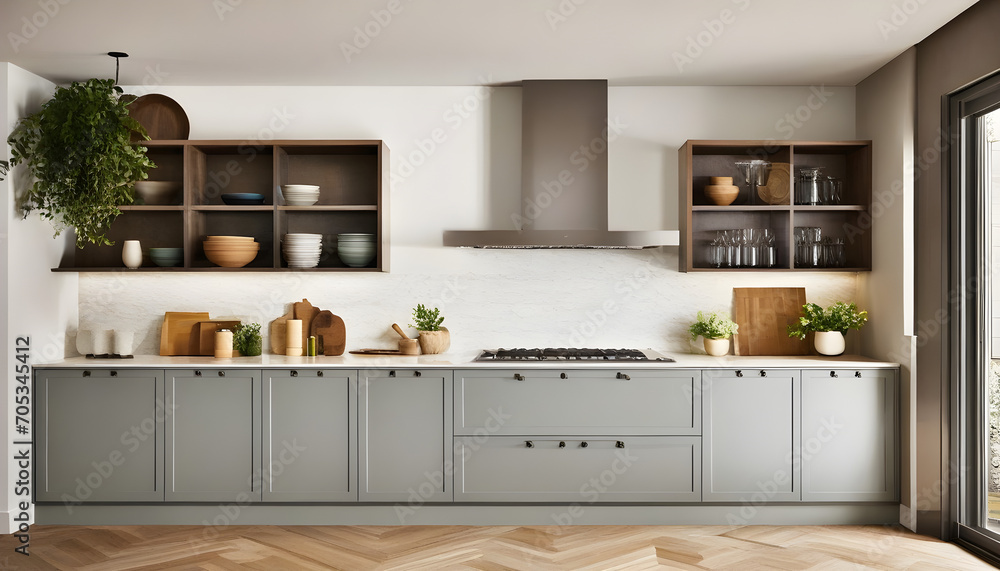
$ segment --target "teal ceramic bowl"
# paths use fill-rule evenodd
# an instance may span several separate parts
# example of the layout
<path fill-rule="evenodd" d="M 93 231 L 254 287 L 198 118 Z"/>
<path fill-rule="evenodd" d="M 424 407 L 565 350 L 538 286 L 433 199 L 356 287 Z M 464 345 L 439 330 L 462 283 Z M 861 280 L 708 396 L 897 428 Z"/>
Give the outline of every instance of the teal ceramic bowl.
<path fill-rule="evenodd" d="M 173 267 L 179 265 L 183 262 L 183 248 L 149 248 L 149 255 L 154 264 L 161 267 Z"/>

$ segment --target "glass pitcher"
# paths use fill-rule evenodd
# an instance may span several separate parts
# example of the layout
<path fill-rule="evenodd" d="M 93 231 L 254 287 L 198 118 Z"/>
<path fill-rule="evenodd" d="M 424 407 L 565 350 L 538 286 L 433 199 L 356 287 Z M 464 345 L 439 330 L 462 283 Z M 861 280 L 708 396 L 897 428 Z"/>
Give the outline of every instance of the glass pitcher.
<path fill-rule="evenodd" d="M 817 167 L 806 167 L 799 170 L 798 184 L 796 194 L 796 204 L 803 205 L 818 205 L 822 203 L 822 199 L 825 182 L 821 168 Z"/>

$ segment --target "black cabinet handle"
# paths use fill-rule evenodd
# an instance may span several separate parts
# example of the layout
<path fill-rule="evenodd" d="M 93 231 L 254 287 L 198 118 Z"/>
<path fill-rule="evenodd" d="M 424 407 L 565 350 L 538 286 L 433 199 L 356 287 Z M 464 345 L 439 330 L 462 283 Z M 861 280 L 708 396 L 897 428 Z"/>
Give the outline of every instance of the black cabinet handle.
<path fill-rule="evenodd" d="M 630 380 L 630 376 L 627 374 L 623 374 L 625 373 L 618 372 L 616 376 L 617 379 L 624 380 Z"/>
<path fill-rule="evenodd" d="M 741 378 L 744 376 L 742 371 L 741 370 L 737 370 L 736 372 L 736 376 Z"/>
<path fill-rule="evenodd" d="M 619 440 L 620 441 L 616 441 L 615 447 L 618 448 L 625 448 L 625 444 L 624 442 Z"/>
<path fill-rule="evenodd" d="M 116 371 L 110 371 L 110 376 L 112 377 L 116 377 L 118 376 L 118 372 Z"/>
<path fill-rule="evenodd" d="M 195 371 L 195 376 L 199 376 L 198 377 L 202 376 L 202 371 L 198 370 Z"/>
<path fill-rule="evenodd" d="M 560 373 L 560 379 L 568 379 L 568 377 L 566 373 Z"/>
<path fill-rule="evenodd" d="M 565 441 L 560 441 L 558 447 L 561 448 L 565 448 L 566 446 L 566 445 Z"/>
<path fill-rule="evenodd" d="M 296 377 L 298 376 L 298 372 L 294 370 L 290 371 L 290 376 L 292 377 Z"/>
<path fill-rule="evenodd" d="M 318 371 L 317 373 L 317 377 L 323 377 L 324 375 L 323 371 Z"/>
<path fill-rule="evenodd" d="M 524 381 L 525 379 L 525 377 L 523 375 L 515 373 L 514 375 L 514 379 L 518 381 Z"/>
<path fill-rule="evenodd" d="M 767 375 L 766 371 L 765 370 L 761 370 L 759 373 L 759 376 L 762 377 L 766 377 Z"/>
<path fill-rule="evenodd" d="M 861 372 L 860 371 L 856 371 L 854 376 L 857 378 L 861 378 L 862 376 Z"/>
<path fill-rule="evenodd" d="M 218 371 L 218 376 L 220 377 L 224 377 L 226 375 L 225 371 Z"/>
<path fill-rule="evenodd" d="M 586 441 L 582 441 L 580 445 L 581 448 L 586 448 L 589 446 L 587 442 Z"/>
<path fill-rule="evenodd" d="M 526 440 L 525 443 L 527 448 L 533 448 L 534 446 L 533 442 L 530 440 Z"/>
<path fill-rule="evenodd" d="M 414 377 L 420 377 L 422 375 L 421 371 L 414 371 Z"/>
<path fill-rule="evenodd" d="M 91 371 L 87 370 L 83 371 L 83 376 L 86 377 L 90 377 L 91 375 Z"/>
<path fill-rule="evenodd" d="M 389 377 L 396 377 L 396 371 L 393 370 L 389 372 Z"/>
<path fill-rule="evenodd" d="M 832 370 L 830 372 L 830 377 L 833 378 L 837 378 L 838 376 L 837 372 Z"/>

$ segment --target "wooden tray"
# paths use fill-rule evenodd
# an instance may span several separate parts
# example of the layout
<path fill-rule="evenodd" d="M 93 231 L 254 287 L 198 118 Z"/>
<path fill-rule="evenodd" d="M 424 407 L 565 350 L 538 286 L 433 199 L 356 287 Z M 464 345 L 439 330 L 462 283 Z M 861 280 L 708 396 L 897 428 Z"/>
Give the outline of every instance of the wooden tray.
<path fill-rule="evenodd" d="M 734 319 L 739 327 L 739 332 L 735 337 L 734 347 L 737 355 L 783 356 L 788 355 L 809 355 L 808 338 L 804 341 L 788 337 L 786 327 L 796 322 L 806 301 L 805 288 L 734 288 Z"/>
<path fill-rule="evenodd" d="M 376 355 L 407 356 L 416 356 L 418 355 L 403 353 L 399 350 L 381 349 L 362 349 L 356 350 L 349 351 L 350 354 L 369 355 Z"/>
<path fill-rule="evenodd" d="M 182 107 L 174 100 L 162 94 L 149 94 L 140 97 L 128 105 L 128 114 L 144 127 L 151 140 L 187 140 L 190 133 L 190 126 L 188 118 Z"/>

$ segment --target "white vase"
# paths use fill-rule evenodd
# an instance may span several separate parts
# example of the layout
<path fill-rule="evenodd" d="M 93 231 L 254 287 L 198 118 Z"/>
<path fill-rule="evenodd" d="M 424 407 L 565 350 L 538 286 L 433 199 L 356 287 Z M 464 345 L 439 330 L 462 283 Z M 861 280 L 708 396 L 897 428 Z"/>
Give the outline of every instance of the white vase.
<path fill-rule="evenodd" d="M 124 243 L 122 253 L 122 260 L 126 267 L 130 269 L 135 269 L 141 266 L 142 262 L 142 253 L 140 243 L 138 240 L 126 240 Z"/>
<path fill-rule="evenodd" d="M 714 339 L 708 338 L 704 338 L 704 346 L 708 355 L 713 356 L 723 356 L 729 354 L 730 344 L 730 338 L 718 338 Z"/>
<path fill-rule="evenodd" d="M 840 331 L 816 331 L 814 337 L 814 344 L 817 351 L 822 355 L 835 356 L 844 353 L 846 346 L 845 336 Z"/>

